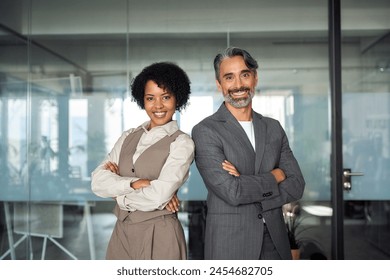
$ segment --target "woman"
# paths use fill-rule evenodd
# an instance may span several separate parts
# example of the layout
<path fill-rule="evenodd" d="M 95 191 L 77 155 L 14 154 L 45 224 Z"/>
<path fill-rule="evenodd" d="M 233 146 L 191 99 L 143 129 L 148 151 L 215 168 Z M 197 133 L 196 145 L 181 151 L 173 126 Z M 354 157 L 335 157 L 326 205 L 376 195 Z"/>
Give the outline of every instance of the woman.
<path fill-rule="evenodd" d="M 190 93 L 190 82 L 185 72 L 175 64 L 167 62 L 153 64 L 143 69 L 141 73 L 135 78 L 131 85 L 132 96 L 139 106 L 145 110 L 150 120 L 137 127 L 124 132 L 106 158 L 92 173 L 92 191 L 97 195 L 103 197 L 113 197 L 117 202 L 114 212 L 117 217 L 117 221 L 108 245 L 106 259 L 186 259 L 186 245 L 182 227 L 177 217 L 179 202 L 175 194 L 181 185 L 188 179 L 189 169 L 194 157 L 194 144 L 191 138 L 179 130 L 176 122 L 172 118 L 176 110 L 181 111 L 187 104 Z"/>

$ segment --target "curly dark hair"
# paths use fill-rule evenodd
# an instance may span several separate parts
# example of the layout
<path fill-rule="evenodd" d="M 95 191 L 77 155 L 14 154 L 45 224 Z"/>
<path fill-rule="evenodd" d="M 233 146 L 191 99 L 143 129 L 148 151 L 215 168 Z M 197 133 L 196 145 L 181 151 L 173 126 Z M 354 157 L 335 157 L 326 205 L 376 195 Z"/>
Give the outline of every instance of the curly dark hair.
<path fill-rule="evenodd" d="M 174 95 L 176 100 L 176 110 L 180 111 L 186 107 L 191 92 L 190 85 L 190 81 L 185 71 L 175 64 L 171 62 L 157 62 L 159 63 L 154 63 L 144 68 L 134 79 L 131 84 L 131 90 L 133 98 L 137 103 L 141 109 L 144 109 L 144 92 L 146 83 L 151 80 L 155 82 L 159 87 Z"/>

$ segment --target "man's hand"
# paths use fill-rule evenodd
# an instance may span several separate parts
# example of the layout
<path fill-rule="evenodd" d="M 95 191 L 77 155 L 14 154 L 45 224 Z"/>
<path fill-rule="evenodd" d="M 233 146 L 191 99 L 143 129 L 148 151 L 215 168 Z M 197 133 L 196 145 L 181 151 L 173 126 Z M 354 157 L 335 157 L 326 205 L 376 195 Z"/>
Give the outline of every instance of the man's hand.
<path fill-rule="evenodd" d="M 180 200 L 178 198 L 176 194 L 175 194 L 165 207 L 165 209 L 169 211 L 174 213 L 179 211 L 180 204 Z"/>
<path fill-rule="evenodd" d="M 222 164 L 222 168 L 229 173 L 229 174 L 237 177 L 241 175 L 240 174 L 237 170 L 235 166 L 233 164 L 226 160 L 224 160 L 224 162 Z"/>
<path fill-rule="evenodd" d="M 283 170 L 279 168 L 277 168 L 271 171 L 271 172 L 274 176 L 278 184 L 286 179 L 286 176 Z"/>

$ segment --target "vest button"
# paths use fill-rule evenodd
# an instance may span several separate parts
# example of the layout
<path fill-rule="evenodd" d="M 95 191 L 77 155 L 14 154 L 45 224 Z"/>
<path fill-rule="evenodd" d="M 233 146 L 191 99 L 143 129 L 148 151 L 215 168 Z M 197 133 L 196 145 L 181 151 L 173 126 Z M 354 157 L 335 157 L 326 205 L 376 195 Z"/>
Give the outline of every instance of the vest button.
<path fill-rule="evenodd" d="M 131 171 L 134 173 L 135 171 L 135 169 L 133 167 Z"/>
<path fill-rule="evenodd" d="M 261 219 L 263 218 L 262 214 L 258 214 L 258 218 Z"/>

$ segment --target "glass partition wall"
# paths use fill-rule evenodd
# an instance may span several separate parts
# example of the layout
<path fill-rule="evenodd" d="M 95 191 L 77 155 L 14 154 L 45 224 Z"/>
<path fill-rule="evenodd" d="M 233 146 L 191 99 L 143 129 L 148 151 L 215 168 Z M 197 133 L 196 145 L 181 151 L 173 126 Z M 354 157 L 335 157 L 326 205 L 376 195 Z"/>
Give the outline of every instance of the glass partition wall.
<path fill-rule="evenodd" d="M 231 1 L 180 1 L 176 0 L 144 1 L 121 0 L 109 1 L 72 0 L 68 1 L 0 1 L 0 121 L 2 175 L 0 179 L 0 255 L 2 259 L 104 259 L 106 247 L 116 219 L 112 212 L 113 200 L 99 198 L 90 191 L 90 173 L 110 150 L 122 131 L 140 125 L 147 117 L 130 98 L 129 84 L 142 68 L 156 61 L 173 61 L 182 67 L 190 76 L 192 93 L 188 108 L 175 116 L 182 130 L 190 134 L 192 127 L 202 119 L 216 111 L 223 100 L 215 85 L 213 62 L 214 56 L 228 46 L 238 46 L 248 50 L 259 62 L 259 82 L 253 108 L 263 115 L 278 119 L 287 132 L 292 149 L 300 164 L 307 183 L 303 199 L 294 208 L 302 259 L 331 258 L 331 251 L 330 132 L 328 45 L 328 1 L 245 1 L 238 3 Z M 189 259 L 202 259 L 207 192 L 194 163 L 189 179 L 179 192 L 182 205 L 179 217 L 185 229 Z M 364 64 L 355 60 L 357 69 Z M 382 31 L 390 26 L 374 27 Z M 388 93 L 390 89 L 382 88 L 382 92 Z"/>
<path fill-rule="evenodd" d="M 344 217 L 345 245 L 350 250 L 345 250 L 345 259 L 357 259 L 357 254 L 366 259 L 389 259 L 390 247 L 388 243 L 390 236 L 390 222 L 389 207 L 390 191 L 387 179 L 390 168 L 389 140 L 390 134 L 390 21 L 388 16 L 390 1 L 361 1 L 357 3 L 347 2 L 341 4 L 342 26 L 342 67 L 343 83 L 342 87 L 343 129 L 343 167 L 356 175 L 350 177 L 350 185 L 344 193 L 345 209 Z M 377 249 L 372 251 L 371 246 Z"/>

